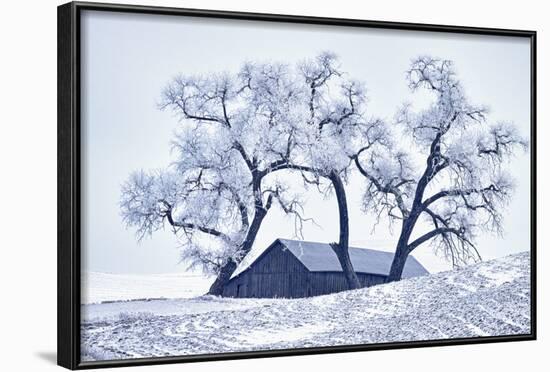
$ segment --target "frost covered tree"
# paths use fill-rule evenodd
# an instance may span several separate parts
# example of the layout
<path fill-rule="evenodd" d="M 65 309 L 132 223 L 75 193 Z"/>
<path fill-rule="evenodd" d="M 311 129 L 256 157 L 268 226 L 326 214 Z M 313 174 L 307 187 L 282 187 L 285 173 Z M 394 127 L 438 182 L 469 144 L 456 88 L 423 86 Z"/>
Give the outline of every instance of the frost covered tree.
<path fill-rule="evenodd" d="M 520 137 L 515 127 L 510 123 L 488 124 L 487 119 L 487 108 L 469 103 L 462 86 L 455 73 L 451 61 L 421 57 L 413 61 L 407 75 L 408 87 L 414 92 L 421 89 L 426 90 L 433 100 L 429 108 L 414 113 L 410 104 L 404 105 L 396 116 L 396 131 L 392 137 L 403 139 L 387 144 L 387 148 L 374 155 L 368 147 L 354 155 L 355 164 L 367 182 L 364 204 L 366 210 L 374 210 L 379 218 L 385 214 L 392 223 L 399 222 L 400 230 L 388 281 L 400 280 L 408 254 L 425 243 L 430 243 L 437 253 L 442 253 L 454 266 L 481 259 L 474 240 L 480 232 L 502 232 L 502 212 L 508 203 L 514 187 L 513 180 L 505 169 L 509 159 L 518 148 L 527 148 L 527 141 Z M 419 162 L 418 153 L 423 158 Z"/>
<path fill-rule="evenodd" d="M 300 127 L 300 150 L 281 160 L 283 168 L 300 170 L 305 184 L 315 186 L 323 193 L 333 193 L 336 197 L 338 209 L 339 229 L 339 241 L 330 244 L 337 256 L 350 289 L 360 288 L 360 284 L 349 256 L 349 227 L 348 204 L 344 185 L 350 170 L 352 155 L 357 153 L 366 142 L 373 146 L 386 140 L 386 132 L 382 121 L 375 119 L 368 119 L 366 111 L 366 90 L 361 82 L 348 79 L 339 67 L 335 55 L 328 53 L 323 53 L 314 60 L 300 64 L 299 68 L 301 75 L 299 80 L 305 82 L 305 101 L 307 105 L 307 119 Z M 328 187 L 323 188 L 328 182 Z"/>
<path fill-rule="evenodd" d="M 121 208 L 123 219 L 128 226 L 136 228 L 139 239 L 168 226 L 181 242 L 183 260 L 217 277 L 208 293 L 219 295 L 239 263 L 250 251 L 267 212 L 275 205 L 296 218 L 298 230 L 305 219 L 301 200 L 275 172 L 301 172 L 306 183 L 320 185 L 323 178 L 329 179 L 334 186 L 340 208 L 341 223 L 340 242 L 334 245 L 343 267 L 353 288 L 358 284 L 347 250 L 349 233 L 345 197 L 342 178 L 350 164 L 351 147 L 360 137 L 375 132 L 376 122 L 367 123 L 363 118 L 364 93 L 360 84 L 350 81 L 335 67 L 336 59 L 331 53 L 323 53 L 315 59 L 295 66 L 273 63 L 246 63 L 237 74 L 213 74 L 206 76 L 181 76 L 174 79 L 163 92 L 161 108 L 172 110 L 181 122 L 173 142 L 177 160 L 165 170 L 135 172 L 122 187 Z"/>

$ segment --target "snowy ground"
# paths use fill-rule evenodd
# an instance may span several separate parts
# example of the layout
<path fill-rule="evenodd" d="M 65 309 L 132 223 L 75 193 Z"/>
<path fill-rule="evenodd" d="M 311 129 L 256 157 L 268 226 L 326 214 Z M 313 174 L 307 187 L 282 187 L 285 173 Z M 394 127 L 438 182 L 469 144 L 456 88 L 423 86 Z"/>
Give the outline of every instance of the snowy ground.
<path fill-rule="evenodd" d="M 85 272 L 82 276 L 82 293 L 81 304 L 89 304 L 113 301 L 121 301 L 143 299 L 176 298 L 187 298 L 199 296 L 207 292 L 212 280 L 203 277 L 199 275 L 191 275 L 178 273 L 172 274 L 140 275 L 126 275 L 95 272 Z"/>
<path fill-rule="evenodd" d="M 82 306 L 82 352 L 84 361 L 244 351 L 405 341 L 520 334 L 530 333 L 530 255 L 526 252 L 456 270 L 379 286 L 306 299 L 285 300 L 281 299 L 229 299 L 206 296 L 186 299 L 117 302 Z"/>

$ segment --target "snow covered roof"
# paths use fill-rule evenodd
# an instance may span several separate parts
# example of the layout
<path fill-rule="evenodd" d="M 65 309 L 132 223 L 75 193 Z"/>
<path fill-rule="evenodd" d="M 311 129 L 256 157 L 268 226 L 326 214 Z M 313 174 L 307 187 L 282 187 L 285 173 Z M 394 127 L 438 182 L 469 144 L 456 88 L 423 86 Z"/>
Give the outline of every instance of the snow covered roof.
<path fill-rule="evenodd" d="M 297 240 L 278 239 L 268 247 L 273 247 L 278 240 L 287 249 L 310 271 L 315 272 L 342 271 L 341 266 L 335 253 L 330 245 L 326 243 L 313 242 Z M 383 275 L 388 275 L 393 258 L 393 252 L 387 252 L 363 248 L 353 247 L 349 247 L 349 252 L 351 261 L 356 272 L 361 273 Z M 407 278 L 419 276 L 428 274 L 428 271 L 410 254 L 406 262 L 402 277 Z M 246 270 L 249 266 L 264 254 L 246 263 L 246 266 L 240 265 L 232 277 L 234 277 Z"/>
<path fill-rule="evenodd" d="M 342 271 L 341 266 L 335 253 L 329 244 L 323 243 L 294 240 L 278 239 L 292 253 L 311 271 Z M 356 272 L 363 273 L 383 275 L 388 275 L 393 258 L 393 252 L 387 252 L 363 248 L 349 247 L 349 252 L 351 261 Z M 403 278 L 418 276 L 428 274 L 427 270 L 413 257 L 409 255 L 403 273 Z"/>

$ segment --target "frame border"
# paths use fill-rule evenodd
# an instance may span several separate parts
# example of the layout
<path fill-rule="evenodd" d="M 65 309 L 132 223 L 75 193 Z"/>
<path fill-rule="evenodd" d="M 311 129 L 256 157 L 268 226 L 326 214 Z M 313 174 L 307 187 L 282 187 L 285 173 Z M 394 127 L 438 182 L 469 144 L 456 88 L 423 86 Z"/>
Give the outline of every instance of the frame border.
<path fill-rule="evenodd" d="M 57 364 L 72 370 L 81 369 L 149 365 L 270 357 L 425 347 L 490 343 L 529 340 L 536 340 L 537 293 L 536 286 L 536 236 L 537 229 L 536 194 L 536 93 L 536 31 L 395 22 L 257 13 L 116 4 L 84 2 L 72 2 L 59 6 L 57 15 L 58 51 L 57 74 L 58 152 L 57 169 L 58 173 L 57 254 L 58 263 L 57 278 Z M 236 20 L 307 24 L 415 31 L 518 37 L 529 38 L 531 50 L 531 98 L 530 149 L 531 171 L 531 203 L 530 207 L 531 229 L 531 334 L 519 335 L 385 343 L 258 351 L 194 355 L 167 357 L 81 362 L 80 357 L 80 294 L 81 289 L 80 262 L 81 163 L 80 112 L 81 89 L 80 84 L 80 18 L 83 10 L 143 14 L 218 18 Z"/>

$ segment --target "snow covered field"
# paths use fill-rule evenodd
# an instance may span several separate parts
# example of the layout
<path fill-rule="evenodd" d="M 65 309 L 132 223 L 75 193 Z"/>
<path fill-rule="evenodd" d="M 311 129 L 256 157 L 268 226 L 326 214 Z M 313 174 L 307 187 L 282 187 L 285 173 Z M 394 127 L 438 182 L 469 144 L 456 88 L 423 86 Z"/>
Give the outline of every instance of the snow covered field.
<path fill-rule="evenodd" d="M 111 301 L 121 301 L 143 299 L 176 298 L 187 298 L 199 296 L 207 292 L 212 280 L 198 275 L 193 276 L 185 274 L 129 275 L 94 272 L 85 272 L 82 276 L 82 293 L 81 304 L 90 304 Z"/>
<path fill-rule="evenodd" d="M 454 338 L 522 334 L 530 333 L 530 257 L 528 251 L 460 269 L 373 287 L 306 299 L 230 299 L 207 296 L 185 299 L 166 299 L 131 301 L 82 305 L 82 353 L 83 361 L 276 349 Z"/>

